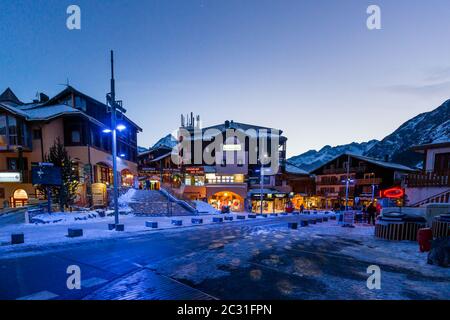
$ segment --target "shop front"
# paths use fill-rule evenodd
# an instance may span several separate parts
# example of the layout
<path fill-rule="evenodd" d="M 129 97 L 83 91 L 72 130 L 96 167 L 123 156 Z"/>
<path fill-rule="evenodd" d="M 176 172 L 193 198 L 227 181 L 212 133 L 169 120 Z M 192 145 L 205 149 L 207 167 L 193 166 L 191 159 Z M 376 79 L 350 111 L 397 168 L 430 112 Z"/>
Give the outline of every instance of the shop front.
<path fill-rule="evenodd" d="M 285 212 L 286 206 L 290 200 L 288 193 L 284 193 L 274 190 L 267 189 L 263 189 L 262 194 L 262 202 L 261 199 L 261 190 L 256 189 L 249 191 L 248 195 L 250 199 L 251 203 L 251 211 L 254 213 L 261 213 L 261 201 L 262 203 L 262 213 L 265 214 L 280 213 Z"/>
<path fill-rule="evenodd" d="M 244 199 L 239 195 L 233 192 L 229 191 L 222 191 L 224 192 L 219 192 L 211 196 L 208 200 L 209 204 L 215 208 L 219 210 L 223 210 L 223 207 L 228 207 L 231 211 L 236 212 L 243 211 L 244 207 Z"/>

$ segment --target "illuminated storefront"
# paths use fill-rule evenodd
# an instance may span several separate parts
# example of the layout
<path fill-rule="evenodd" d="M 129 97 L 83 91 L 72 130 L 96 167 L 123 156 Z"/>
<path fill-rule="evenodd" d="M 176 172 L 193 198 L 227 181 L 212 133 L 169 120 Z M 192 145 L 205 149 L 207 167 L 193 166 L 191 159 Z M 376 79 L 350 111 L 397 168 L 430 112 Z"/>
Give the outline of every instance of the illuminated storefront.
<path fill-rule="evenodd" d="M 243 209 L 244 203 L 244 199 L 236 193 L 228 191 L 223 191 L 225 192 L 220 192 L 215 194 L 210 197 L 208 201 L 210 205 L 219 210 L 221 210 L 225 206 L 229 207 L 231 211 L 242 211 Z"/>
<path fill-rule="evenodd" d="M 263 208 L 262 213 L 268 214 L 273 213 L 280 213 L 285 212 L 286 205 L 289 200 L 289 194 L 277 192 L 276 190 L 263 190 L 263 199 L 262 204 Z M 261 194 L 259 190 L 252 190 L 248 193 L 251 203 L 251 211 L 255 213 L 261 213 Z"/>

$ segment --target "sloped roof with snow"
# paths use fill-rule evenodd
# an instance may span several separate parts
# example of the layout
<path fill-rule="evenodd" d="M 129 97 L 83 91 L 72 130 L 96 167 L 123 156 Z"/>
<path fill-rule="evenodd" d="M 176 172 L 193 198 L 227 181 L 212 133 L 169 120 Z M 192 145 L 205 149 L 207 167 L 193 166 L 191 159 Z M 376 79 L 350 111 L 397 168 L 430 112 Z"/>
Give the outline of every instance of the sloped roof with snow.
<path fill-rule="evenodd" d="M 309 176 L 309 173 L 306 171 L 288 162 L 286 162 L 285 169 L 287 173 L 294 174 Z"/>
<path fill-rule="evenodd" d="M 381 167 L 395 170 L 412 172 L 413 171 L 417 171 L 414 169 L 401 164 L 390 162 L 380 160 L 373 158 L 368 157 L 359 155 L 357 155 L 347 152 L 344 153 L 339 155 L 330 160 L 323 164 L 319 167 L 314 169 L 311 173 L 313 173 L 317 171 L 335 160 L 340 157 L 344 155 L 345 155 L 376 165 Z"/>
<path fill-rule="evenodd" d="M 79 115 L 100 126 L 101 127 L 106 127 L 106 125 L 79 109 L 64 104 L 54 103 L 58 100 L 56 98 L 68 90 L 71 90 L 99 103 L 98 101 L 83 94 L 72 87 L 68 87 L 49 101 L 42 103 L 36 102 L 25 104 L 19 101 L 9 87 L 5 92 L 0 95 L 0 109 L 2 108 L 13 114 L 24 118 L 28 121 L 47 121 L 65 115 Z M 138 128 L 141 132 L 143 130 L 133 122 L 127 118 L 127 120 Z"/>

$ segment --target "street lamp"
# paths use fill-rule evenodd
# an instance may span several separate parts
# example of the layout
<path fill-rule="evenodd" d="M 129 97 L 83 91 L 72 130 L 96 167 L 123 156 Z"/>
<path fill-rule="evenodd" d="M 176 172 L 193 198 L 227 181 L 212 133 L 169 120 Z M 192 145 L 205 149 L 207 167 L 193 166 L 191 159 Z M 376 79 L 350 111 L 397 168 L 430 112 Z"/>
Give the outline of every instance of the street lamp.
<path fill-rule="evenodd" d="M 113 51 L 111 49 L 111 79 L 110 83 L 111 87 L 111 92 L 106 96 L 107 102 L 110 107 L 111 115 L 111 129 L 106 128 L 102 132 L 108 133 L 112 133 L 112 147 L 113 169 L 113 188 L 114 208 L 115 224 L 118 225 L 119 223 L 118 198 L 118 187 L 117 164 L 117 131 L 122 131 L 126 129 L 125 125 L 121 124 L 117 124 L 117 116 L 116 112 L 119 112 L 120 115 L 127 111 L 122 107 L 122 101 L 116 101 L 115 90 L 114 67 Z"/>
<path fill-rule="evenodd" d="M 262 216 L 263 212 L 263 193 L 264 175 L 264 170 L 263 166 L 265 161 L 267 158 L 267 154 L 264 154 L 260 160 L 260 166 L 261 164 L 260 171 L 260 213 Z"/>

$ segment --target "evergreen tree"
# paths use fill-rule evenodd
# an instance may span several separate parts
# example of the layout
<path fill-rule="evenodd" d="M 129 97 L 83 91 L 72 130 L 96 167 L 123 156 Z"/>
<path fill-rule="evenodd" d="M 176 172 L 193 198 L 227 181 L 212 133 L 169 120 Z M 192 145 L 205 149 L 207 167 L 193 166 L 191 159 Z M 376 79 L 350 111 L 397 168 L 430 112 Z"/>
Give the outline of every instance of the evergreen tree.
<path fill-rule="evenodd" d="M 73 168 L 72 161 L 67 152 L 63 144 L 58 137 L 50 148 L 49 153 L 45 155 L 45 162 L 53 163 L 55 167 L 61 168 L 62 185 L 60 186 L 51 187 L 53 195 L 59 200 L 60 210 L 63 211 L 65 206 L 72 204 L 75 198 L 78 185 L 78 174 Z"/>

